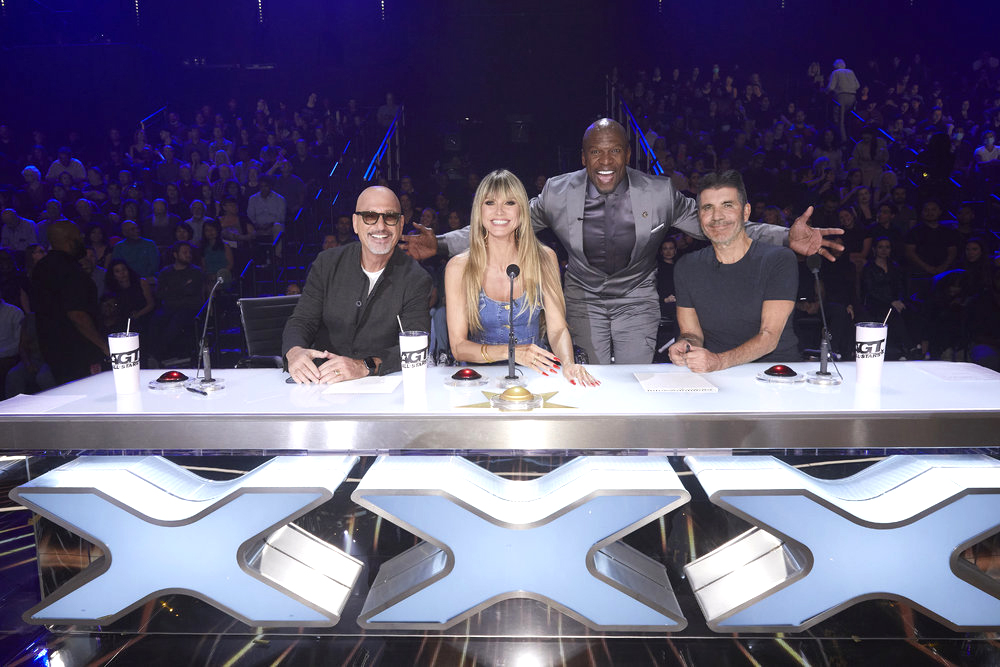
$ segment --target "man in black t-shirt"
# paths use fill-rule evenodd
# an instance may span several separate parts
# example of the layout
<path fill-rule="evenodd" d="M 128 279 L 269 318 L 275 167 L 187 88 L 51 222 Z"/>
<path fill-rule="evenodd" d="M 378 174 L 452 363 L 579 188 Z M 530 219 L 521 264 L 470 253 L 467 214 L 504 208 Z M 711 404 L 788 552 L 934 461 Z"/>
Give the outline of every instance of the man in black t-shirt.
<path fill-rule="evenodd" d="M 914 226 L 904 237 L 905 253 L 910 269 L 909 275 L 911 286 L 922 298 L 927 296 L 933 276 L 953 268 L 957 256 L 960 236 L 954 228 L 941 224 L 940 220 L 943 212 L 942 206 L 937 200 L 929 199 L 924 204 L 921 211 L 921 222 Z"/>
<path fill-rule="evenodd" d="M 50 367 L 56 382 L 60 384 L 99 372 L 102 359 L 109 356 L 107 340 L 97 328 L 99 310 L 96 286 L 77 261 L 85 251 L 82 235 L 74 223 L 64 220 L 51 224 L 46 232 L 53 250 L 40 260 L 32 272 L 32 305 L 36 313 L 36 325 L 42 355 Z"/>
<path fill-rule="evenodd" d="M 739 172 L 728 171 L 721 174 L 710 174 L 703 179 L 703 188 L 698 197 L 697 210 L 700 227 L 713 246 L 681 257 L 674 272 L 680 335 L 669 351 L 671 361 L 699 373 L 719 370 L 754 361 L 795 361 L 800 358 L 789 318 L 796 298 L 798 282 L 797 262 L 794 253 L 788 249 L 759 243 L 746 236 L 745 227 L 751 211 Z"/>

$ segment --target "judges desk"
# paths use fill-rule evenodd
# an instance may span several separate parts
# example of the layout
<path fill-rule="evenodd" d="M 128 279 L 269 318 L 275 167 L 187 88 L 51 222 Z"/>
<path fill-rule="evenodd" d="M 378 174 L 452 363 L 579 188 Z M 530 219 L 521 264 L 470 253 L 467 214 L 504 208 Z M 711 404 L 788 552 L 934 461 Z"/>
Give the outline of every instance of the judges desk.
<path fill-rule="evenodd" d="M 591 366 L 601 385 L 596 388 L 575 387 L 561 377 L 547 377 L 526 370 L 527 388 L 536 394 L 556 392 L 548 402 L 569 407 L 510 412 L 468 406 L 485 402 L 483 392 L 500 392 L 491 385 L 455 389 L 444 384 L 457 368 L 428 368 L 425 390 L 406 393 L 401 385 L 391 393 L 350 393 L 350 382 L 336 387 L 286 384 L 287 374 L 272 369 L 216 371 L 226 388 L 205 397 L 179 388 L 155 392 L 144 387 L 160 373 L 142 370 L 141 393 L 116 397 L 111 372 L 92 377 L 33 396 L 22 396 L 0 403 L 0 441 L 4 450 L 123 450 L 146 451 L 194 450 L 379 453 L 412 450 L 511 452 L 515 451 L 662 450 L 681 452 L 722 449 L 897 448 L 987 447 L 1000 445 L 1000 375 L 970 364 L 939 362 L 886 362 L 880 388 L 856 388 L 853 363 L 838 364 L 845 382 L 837 387 L 767 384 L 755 378 L 767 365 L 750 364 L 703 376 L 719 390 L 715 393 L 645 393 L 633 375 L 638 372 L 691 373 L 675 366 Z M 477 367 L 486 378 L 504 376 L 501 367 Z M 800 373 L 808 369 L 805 363 L 795 366 Z"/>
<path fill-rule="evenodd" d="M 399 385 L 389 393 L 359 393 L 365 384 L 293 385 L 280 370 L 218 370 L 226 388 L 203 396 L 183 389 L 150 390 L 159 371 L 143 371 L 140 393 L 117 397 L 110 372 L 0 404 L 0 442 L 7 454 L 28 454 L 28 468 L 11 497 L 43 516 L 37 527 L 42 595 L 17 611 L 31 624 L 131 632 L 251 632 L 253 627 L 300 628 L 331 635 L 438 631 L 442 637 L 568 636 L 673 633 L 729 637 L 735 632 L 813 632 L 820 636 L 898 637 L 914 620 L 871 618 L 898 602 L 920 610 L 917 632 L 952 639 L 956 632 L 1000 628 L 1000 590 L 988 567 L 970 557 L 1000 530 L 1000 375 L 970 364 L 935 362 L 886 362 L 881 387 L 857 388 L 853 363 L 840 363 L 841 386 L 765 383 L 756 378 L 768 366 L 751 364 L 704 376 L 717 392 L 645 392 L 636 373 L 691 374 L 675 366 L 593 366 L 600 387 L 585 388 L 526 370 L 527 388 L 546 402 L 531 411 L 502 411 L 488 405 L 496 386 L 447 386 L 457 368 L 429 368 L 424 386 Z M 250 473 L 206 483 L 195 473 L 213 468 Z M 168 530 L 181 528 L 188 546 L 167 550 Z M 823 461 L 834 463 L 823 479 L 802 472 Z M 489 380 L 505 375 L 505 367 L 475 367 Z M 206 543 L 222 544 L 218 553 L 200 553 Z M 253 504 L 263 490 L 273 501 Z"/>

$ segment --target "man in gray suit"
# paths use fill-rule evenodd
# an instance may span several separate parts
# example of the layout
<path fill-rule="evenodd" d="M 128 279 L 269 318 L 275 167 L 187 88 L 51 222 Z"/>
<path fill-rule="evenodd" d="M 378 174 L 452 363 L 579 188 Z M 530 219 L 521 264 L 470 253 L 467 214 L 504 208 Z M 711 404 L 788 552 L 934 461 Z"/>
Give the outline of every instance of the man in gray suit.
<path fill-rule="evenodd" d="M 529 202 L 534 229 L 550 228 L 570 255 L 565 276 L 566 317 L 573 341 L 587 352 L 590 363 L 649 364 L 653 359 L 659 316 L 656 282 L 656 258 L 661 242 L 673 226 L 696 238 L 704 238 L 698 220 L 695 201 L 674 190 L 669 178 L 651 176 L 627 167 L 631 152 L 624 127 L 612 119 L 601 119 L 587 128 L 583 138 L 582 161 L 585 169 L 549 179 L 539 196 Z M 787 245 L 800 254 L 809 255 L 819 252 L 832 260 L 827 248 L 842 249 L 840 245 L 823 237 L 842 233 L 841 229 L 815 229 L 808 226 L 811 207 L 788 230 L 771 225 L 747 223 L 747 233 L 751 238 L 775 245 Z M 430 229 L 421 228 L 420 235 L 402 237 L 410 255 L 420 260 L 443 250 L 450 256 L 468 249 L 468 227 L 435 237 Z"/>

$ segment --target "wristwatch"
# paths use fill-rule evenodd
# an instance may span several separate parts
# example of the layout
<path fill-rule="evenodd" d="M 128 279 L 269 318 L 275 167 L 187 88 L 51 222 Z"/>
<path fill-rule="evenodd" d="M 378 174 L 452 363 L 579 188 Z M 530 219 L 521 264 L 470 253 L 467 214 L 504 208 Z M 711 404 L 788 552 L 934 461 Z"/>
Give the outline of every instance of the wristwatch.
<path fill-rule="evenodd" d="M 370 376 L 376 373 L 377 369 L 377 364 L 374 356 L 369 356 L 365 358 L 364 357 L 363 362 L 367 370 L 367 375 Z"/>

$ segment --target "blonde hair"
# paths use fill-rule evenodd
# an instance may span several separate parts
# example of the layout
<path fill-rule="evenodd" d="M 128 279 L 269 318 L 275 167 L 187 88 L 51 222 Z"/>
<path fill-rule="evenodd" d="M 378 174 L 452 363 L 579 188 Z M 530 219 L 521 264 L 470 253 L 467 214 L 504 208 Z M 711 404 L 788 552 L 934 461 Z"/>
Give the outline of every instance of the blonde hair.
<path fill-rule="evenodd" d="M 472 205 L 470 228 L 470 246 L 462 280 L 465 297 L 469 332 L 480 333 L 483 329 L 479 316 L 479 296 L 482 289 L 487 263 L 487 232 L 482 219 L 482 204 L 489 198 L 516 201 L 519 211 L 519 222 L 514 234 L 521 280 L 526 298 L 520 312 L 528 309 L 532 315 L 538 310 L 547 307 L 565 309 L 558 270 L 552 262 L 546 261 L 544 248 L 535 236 L 531 222 L 527 194 L 521 181 L 509 171 L 503 169 L 492 172 L 484 177 L 477 188 Z M 558 303 L 543 304 L 543 295 L 547 292 L 556 299 Z"/>

